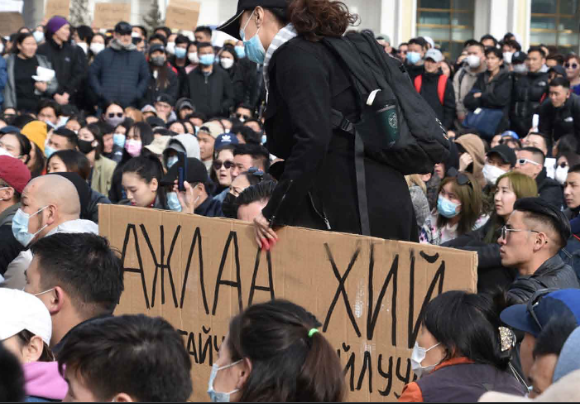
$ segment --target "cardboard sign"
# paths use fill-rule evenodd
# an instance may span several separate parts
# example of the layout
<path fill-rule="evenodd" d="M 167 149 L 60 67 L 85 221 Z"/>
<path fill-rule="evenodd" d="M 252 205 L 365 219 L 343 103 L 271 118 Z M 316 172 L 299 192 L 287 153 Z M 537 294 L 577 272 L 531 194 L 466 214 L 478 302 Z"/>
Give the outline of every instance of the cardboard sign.
<path fill-rule="evenodd" d="M 17 12 L 0 12 L 0 35 L 4 36 L 8 36 L 16 32 L 25 25 L 21 13 Z"/>
<path fill-rule="evenodd" d="M 46 21 L 56 15 L 66 17 L 64 18 L 69 19 L 70 11 L 70 0 L 47 0 L 46 5 L 45 11 L 45 15 Z"/>
<path fill-rule="evenodd" d="M 166 10 L 166 14 L 165 25 L 170 28 L 173 29 L 192 31 L 196 28 L 201 6 L 198 2 L 186 0 L 171 0 Z"/>
<path fill-rule="evenodd" d="M 97 28 L 113 29 L 118 22 L 123 21 L 129 22 L 131 15 L 131 5 L 128 3 L 95 3 L 93 26 Z"/>
<path fill-rule="evenodd" d="M 193 401 L 208 401 L 206 392 L 212 363 L 217 360 L 217 352 L 228 330 L 230 318 L 251 304 L 283 297 L 301 305 L 314 314 L 322 324 L 321 330 L 337 351 L 345 370 L 349 401 L 395 401 L 405 384 L 414 379 L 409 358 L 419 329 L 418 319 L 427 302 L 445 291 L 458 289 L 475 292 L 477 280 L 477 253 L 411 243 L 288 227 L 278 230 L 280 240 L 271 252 L 262 252 L 256 247 L 252 224 L 227 219 L 209 218 L 157 210 L 111 205 L 99 205 L 100 231 L 121 252 L 125 274 L 125 290 L 115 314 L 144 314 L 164 317 L 180 331 L 192 361 Z"/>

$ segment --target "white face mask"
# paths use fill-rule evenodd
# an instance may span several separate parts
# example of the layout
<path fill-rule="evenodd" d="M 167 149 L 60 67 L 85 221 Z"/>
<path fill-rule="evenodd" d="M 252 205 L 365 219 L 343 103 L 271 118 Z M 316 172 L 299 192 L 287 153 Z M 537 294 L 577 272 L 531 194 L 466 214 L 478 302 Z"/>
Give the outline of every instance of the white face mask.
<path fill-rule="evenodd" d="M 174 54 L 175 52 L 175 42 L 168 42 L 166 47 L 166 51 L 170 54 Z"/>
<path fill-rule="evenodd" d="M 416 341 L 411 356 L 411 365 L 412 369 L 415 374 L 420 379 L 423 375 L 428 374 L 433 371 L 433 369 L 440 363 L 424 367 L 421 364 L 425 358 L 427 353 L 431 350 L 440 345 L 440 342 L 427 349 L 420 347 Z"/>
<path fill-rule="evenodd" d="M 562 185 L 564 185 L 565 181 L 566 181 L 569 168 L 568 166 L 564 167 L 558 166 L 556 169 L 555 175 L 555 179 Z"/>
<path fill-rule="evenodd" d="M 216 392 L 214 389 L 214 384 L 217 373 L 221 370 L 227 369 L 236 365 L 243 361 L 240 360 L 225 366 L 221 367 L 214 363 L 212 366 L 212 369 L 208 385 L 208 394 L 212 402 L 230 402 L 230 396 L 235 393 L 240 390 L 236 389 L 228 393 Z"/>
<path fill-rule="evenodd" d="M 478 56 L 474 55 L 470 55 L 465 59 L 468 65 L 471 69 L 477 69 L 481 64 L 481 60 Z"/>
<path fill-rule="evenodd" d="M 197 52 L 193 52 L 188 54 L 188 60 L 193 64 L 199 64 L 199 60 Z"/>
<path fill-rule="evenodd" d="M 507 64 L 511 64 L 512 62 L 513 52 L 504 52 L 503 55 L 504 62 Z"/>
<path fill-rule="evenodd" d="M 528 70 L 526 65 L 525 63 L 521 63 L 519 64 L 515 64 L 513 65 L 513 69 L 514 73 L 521 74 L 526 74 Z"/>
<path fill-rule="evenodd" d="M 228 69 L 230 69 L 234 64 L 234 60 L 232 59 L 223 59 L 223 57 L 220 61 L 222 67 L 227 70 Z"/>
<path fill-rule="evenodd" d="M 506 171 L 505 171 L 500 168 L 486 163 L 482 171 L 483 171 L 484 178 L 486 179 L 487 183 L 491 185 L 495 185 L 498 178 L 502 175 L 506 173 Z"/>
<path fill-rule="evenodd" d="M 100 43 L 92 43 L 89 48 L 93 53 L 94 54 L 96 55 L 105 49 L 105 45 Z"/>
<path fill-rule="evenodd" d="M 4 44 L 0 42 L 0 54 L 2 54 L 4 50 Z"/>

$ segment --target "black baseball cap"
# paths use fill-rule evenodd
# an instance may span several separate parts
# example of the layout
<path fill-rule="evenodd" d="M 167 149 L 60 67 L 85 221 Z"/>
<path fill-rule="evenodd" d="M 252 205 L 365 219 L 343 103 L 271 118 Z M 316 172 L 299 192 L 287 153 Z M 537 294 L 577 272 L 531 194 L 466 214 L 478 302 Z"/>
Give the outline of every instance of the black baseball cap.
<path fill-rule="evenodd" d="M 536 338 L 551 319 L 566 316 L 574 319 L 579 326 L 580 324 L 580 289 L 565 289 L 554 291 L 547 289 L 537 291 L 527 304 L 520 304 L 511 306 L 503 310 L 500 315 L 501 321 L 513 328 L 531 334 Z"/>
<path fill-rule="evenodd" d="M 155 44 L 151 45 L 148 51 L 149 56 L 150 55 L 154 52 L 156 51 L 160 51 L 165 53 L 165 49 L 164 45 L 155 43 L 157 44 Z"/>
<path fill-rule="evenodd" d="M 516 201 L 513 209 L 522 212 L 528 212 L 546 217 L 548 219 L 559 234 L 565 246 L 572 233 L 569 220 L 566 217 L 561 211 L 550 203 L 539 197 L 529 197 L 527 198 L 522 198 Z"/>
<path fill-rule="evenodd" d="M 163 102 L 168 104 L 173 107 L 175 103 L 175 101 L 173 97 L 171 95 L 167 94 L 161 94 L 156 98 L 155 102 Z"/>
<path fill-rule="evenodd" d="M 132 26 L 128 22 L 122 21 L 115 25 L 114 32 L 117 33 L 127 35 L 127 34 L 131 34 L 132 30 Z"/>
<path fill-rule="evenodd" d="M 527 58 L 527 54 L 525 52 L 519 51 L 517 51 L 513 54 L 512 59 L 512 64 L 524 63 L 525 62 Z"/>
<path fill-rule="evenodd" d="M 239 0 L 238 3 L 236 14 L 226 22 L 217 28 L 217 30 L 221 31 L 239 40 L 241 40 L 239 33 L 240 29 L 240 19 L 243 13 L 247 10 L 252 10 L 259 6 L 263 8 L 278 8 L 287 9 L 290 0 Z"/>
<path fill-rule="evenodd" d="M 513 149 L 506 145 L 502 144 L 495 147 L 489 150 L 486 155 L 489 156 L 493 154 L 497 154 L 505 163 L 509 163 L 511 167 L 515 166 L 517 158 L 515 153 Z"/>
<path fill-rule="evenodd" d="M 550 67 L 548 71 L 548 73 L 552 72 L 553 71 L 558 75 L 559 75 L 565 78 L 567 77 L 566 75 L 566 71 L 564 67 L 560 65 L 555 65 L 557 66 Z"/>

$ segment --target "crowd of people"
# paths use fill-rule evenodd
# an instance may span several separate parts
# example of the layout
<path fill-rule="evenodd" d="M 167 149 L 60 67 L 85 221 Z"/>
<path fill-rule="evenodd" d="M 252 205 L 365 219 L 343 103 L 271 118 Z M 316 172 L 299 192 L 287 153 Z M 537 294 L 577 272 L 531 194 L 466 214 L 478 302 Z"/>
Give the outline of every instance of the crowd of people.
<path fill-rule="evenodd" d="M 293 0 L 286 15 L 287 0 L 240 2 L 238 14 L 219 29 L 235 38 L 216 48 L 211 27 L 197 26 L 193 38 L 166 27 L 149 30 L 122 21 L 109 31 L 74 25 L 59 15 L 34 28 L 24 28 L 0 41 L 0 296 L 2 378 L 1 401 L 186 401 L 195 389 L 190 378 L 191 360 L 178 333 L 164 318 L 112 315 L 123 293 L 123 268 L 118 254 L 98 232 L 98 204 L 115 204 L 255 222 L 257 245 L 269 251 L 278 241 L 274 226 L 290 225 L 363 234 L 354 144 L 349 132 L 330 127 L 330 107 L 353 112 L 355 99 L 347 76 L 330 53 L 319 49 L 317 41 L 326 36 L 372 35 L 381 48 L 407 72 L 412 87 L 432 109 L 448 137 L 449 155 L 429 172 L 404 175 L 377 159 L 375 150 L 365 150 L 371 235 L 478 252 L 478 293 L 452 291 L 439 295 L 425 307 L 410 362 L 416 378 L 404 388 L 399 401 L 497 401 L 512 397 L 551 398 L 580 378 L 578 349 L 580 317 L 580 56 L 561 54 L 556 46 L 535 45 L 524 51 L 517 35 L 509 33 L 499 40 L 490 35 L 466 41 L 460 57 L 451 61 L 430 37 L 418 37 L 394 47 L 387 35 L 346 28 L 356 20 L 342 5 L 325 0 Z M 251 306 L 233 318 L 207 383 L 211 401 L 344 401 L 348 396 L 340 362 L 314 315 L 293 302 L 277 300 Z M 321 28 L 325 18 L 342 22 L 327 29 Z M 316 24 L 303 15 L 318 12 Z"/>

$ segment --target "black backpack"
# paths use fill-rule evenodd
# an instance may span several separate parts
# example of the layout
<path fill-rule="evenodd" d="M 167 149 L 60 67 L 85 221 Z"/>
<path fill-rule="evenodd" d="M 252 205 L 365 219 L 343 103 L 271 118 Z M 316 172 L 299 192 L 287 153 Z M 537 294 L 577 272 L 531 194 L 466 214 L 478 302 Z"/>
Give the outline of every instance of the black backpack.
<path fill-rule="evenodd" d="M 326 37 L 321 41 L 337 58 L 349 74 L 353 86 L 358 96 L 358 106 L 359 116 L 357 122 L 350 122 L 339 111 L 333 110 L 332 122 L 334 127 L 361 136 L 365 148 L 373 150 L 373 155 L 405 175 L 419 173 L 431 173 L 435 165 L 445 160 L 449 152 L 449 141 L 446 136 L 446 131 L 432 109 L 416 90 L 402 63 L 386 54 L 383 49 L 370 34 L 352 33 L 339 38 Z M 373 122 L 376 110 L 365 104 L 372 91 L 381 89 L 382 97 L 396 106 L 398 113 L 393 123 L 398 127 L 399 139 L 395 144 L 389 143 L 384 132 L 379 130 Z"/>

